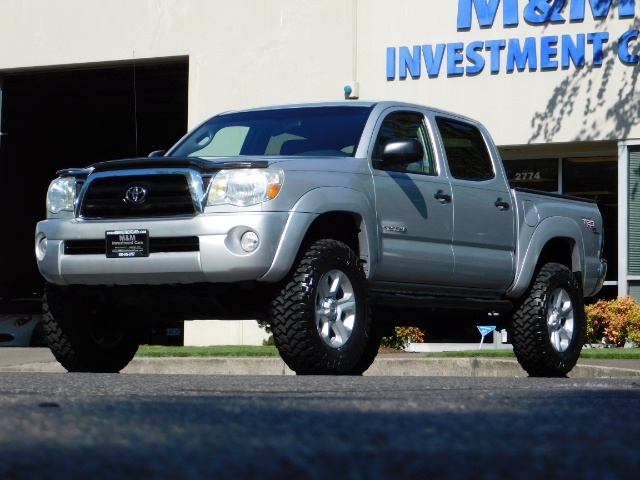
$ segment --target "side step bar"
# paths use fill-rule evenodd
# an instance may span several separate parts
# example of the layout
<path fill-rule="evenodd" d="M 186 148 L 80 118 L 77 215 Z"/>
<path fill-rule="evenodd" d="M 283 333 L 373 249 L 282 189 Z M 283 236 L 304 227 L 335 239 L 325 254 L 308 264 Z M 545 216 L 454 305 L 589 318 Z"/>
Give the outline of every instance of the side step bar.
<path fill-rule="evenodd" d="M 414 294 L 383 292 L 374 291 L 370 293 L 370 299 L 373 305 L 406 308 L 433 308 L 463 310 L 469 310 L 507 312 L 512 310 L 513 306 L 512 301 L 501 299 L 492 299 L 461 297 L 439 296 Z"/>

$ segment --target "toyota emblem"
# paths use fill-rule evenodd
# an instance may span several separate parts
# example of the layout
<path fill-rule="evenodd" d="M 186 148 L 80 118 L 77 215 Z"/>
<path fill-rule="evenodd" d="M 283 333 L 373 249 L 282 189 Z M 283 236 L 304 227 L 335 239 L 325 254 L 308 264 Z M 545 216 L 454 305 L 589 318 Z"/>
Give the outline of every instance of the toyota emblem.
<path fill-rule="evenodd" d="M 125 194 L 124 201 L 129 204 L 135 205 L 143 203 L 146 199 L 147 195 L 147 191 L 144 187 L 136 185 L 128 188 Z"/>

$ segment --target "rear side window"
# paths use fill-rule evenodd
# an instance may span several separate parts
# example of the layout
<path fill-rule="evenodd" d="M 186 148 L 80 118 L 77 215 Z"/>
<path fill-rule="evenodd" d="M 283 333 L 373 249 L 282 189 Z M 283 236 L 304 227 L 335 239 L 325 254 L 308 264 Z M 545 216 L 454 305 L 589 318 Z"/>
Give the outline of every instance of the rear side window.
<path fill-rule="evenodd" d="M 476 181 L 488 180 L 494 178 L 494 173 L 490 155 L 481 132 L 473 125 L 442 117 L 437 117 L 436 122 L 439 129 L 444 146 L 450 173 L 453 178 Z"/>

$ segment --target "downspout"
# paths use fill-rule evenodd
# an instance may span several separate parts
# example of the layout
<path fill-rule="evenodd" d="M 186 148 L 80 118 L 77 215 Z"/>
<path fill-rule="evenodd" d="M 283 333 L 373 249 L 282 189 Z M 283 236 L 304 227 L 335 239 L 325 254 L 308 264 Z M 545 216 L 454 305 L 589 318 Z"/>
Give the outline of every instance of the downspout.
<path fill-rule="evenodd" d="M 357 81 L 358 45 L 358 0 L 352 0 L 352 54 L 351 56 L 352 60 L 351 79 L 347 81 L 344 87 L 344 99 L 359 99 L 359 82 Z"/>

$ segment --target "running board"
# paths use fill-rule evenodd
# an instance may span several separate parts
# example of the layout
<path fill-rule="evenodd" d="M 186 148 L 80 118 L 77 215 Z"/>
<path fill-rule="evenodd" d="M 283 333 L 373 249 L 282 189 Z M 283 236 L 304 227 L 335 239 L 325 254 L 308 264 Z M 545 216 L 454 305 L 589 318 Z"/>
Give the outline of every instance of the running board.
<path fill-rule="evenodd" d="M 510 300 L 461 297 L 438 296 L 402 293 L 380 292 L 375 291 L 370 293 L 370 300 L 373 305 L 404 308 L 431 308 L 442 309 L 465 310 L 507 312 L 513 310 L 513 304 Z"/>

